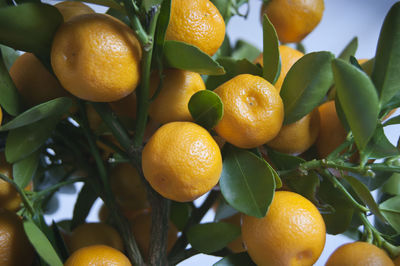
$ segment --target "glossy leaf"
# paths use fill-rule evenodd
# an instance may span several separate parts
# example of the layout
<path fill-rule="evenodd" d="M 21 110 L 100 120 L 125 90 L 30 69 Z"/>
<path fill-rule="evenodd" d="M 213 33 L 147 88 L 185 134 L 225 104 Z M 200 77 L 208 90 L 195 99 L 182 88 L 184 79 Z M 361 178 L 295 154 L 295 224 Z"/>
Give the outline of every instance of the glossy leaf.
<path fill-rule="evenodd" d="M 2 53 L 0 53 L 0 96 L 1 94 L 0 101 L 0 106 L 8 113 L 13 116 L 16 116 L 21 110 L 21 101 L 19 95 L 15 86 L 3 61 Z"/>
<path fill-rule="evenodd" d="M 85 223 L 85 221 L 94 203 L 98 197 L 98 195 L 94 189 L 93 189 L 91 184 L 88 182 L 89 183 L 85 183 L 78 195 L 75 205 L 74 204 L 73 217 L 71 223 L 71 228 L 72 230 L 78 226 L 79 225 Z"/>
<path fill-rule="evenodd" d="M 293 174 L 284 179 L 285 184 L 287 184 L 291 190 L 303 196 L 308 199 L 316 205 L 318 206 L 319 204 L 318 199 L 317 201 L 316 194 L 318 189 L 320 185 L 320 180 L 317 174 L 313 171 L 308 171 L 310 172 L 306 175 Z"/>
<path fill-rule="evenodd" d="M 319 105 L 333 83 L 333 77 L 331 67 L 331 62 L 333 58 L 332 54 L 328 52 L 316 52 L 307 54 L 298 60 L 289 71 L 284 80 L 280 94 L 283 100 L 285 113 L 284 124 L 290 124 L 295 122 L 312 111 L 315 107 Z"/>
<path fill-rule="evenodd" d="M 0 9 L 0 43 L 6 45 L 15 49 L 34 53 L 40 57 L 45 58 L 49 58 L 51 46 L 54 34 L 61 23 L 63 23 L 63 19 L 59 11 L 53 6 L 47 4 L 37 3 L 26 3 L 16 6 L 12 6 Z"/>
<path fill-rule="evenodd" d="M 177 228 L 178 230 L 183 231 L 189 219 L 192 212 L 192 208 L 190 204 L 188 203 L 175 202 L 171 202 L 170 213 L 170 219 L 174 224 Z"/>
<path fill-rule="evenodd" d="M 337 95 L 336 93 L 335 100 L 335 105 L 336 113 L 340 121 L 346 132 L 349 132 L 351 130 L 346 118 L 341 104 Z"/>
<path fill-rule="evenodd" d="M 390 195 L 396 195 L 394 196 L 400 195 L 400 173 L 394 173 L 387 181 L 382 187 L 381 190 L 384 193 L 386 193 Z"/>
<path fill-rule="evenodd" d="M 223 115 L 223 105 L 222 101 L 219 96 L 215 93 L 211 91 L 207 90 L 197 91 L 189 100 L 188 107 L 189 111 L 193 118 L 196 123 L 207 129 L 211 129 L 222 119 Z"/>
<path fill-rule="evenodd" d="M 361 161 L 366 161 L 369 159 L 381 159 L 386 158 L 392 156 L 400 155 L 400 151 L 388 140 L 385 134 L 382 126 L 378 126 L 373 136 L 362 153 L 361 154 Z"/>
<path fill-rule="evenodd" d="M 33 153 L 29 156 L 13 164 L 13 178 L 16 184 L 21 188 L 25 188 L 29 183 L 32 179 L 35 174 L 38 167 L 39 161 L 39 154 L 40 153 L 37 152 Z"/>
<path fill-rule="evenodd" d="M 19 56 L 20 55 L 19 52 L 14 49 L 7 46 L 1 45 L 0 46 L 0 50 L 3 57 L 4 62 L 7 69 L 8 70 L 10 70 L 11 67 L 15 61 Z"/>
<path fill-rule="evenodd" d="M 276 189 L 278 189 L 282 187 L 282 185 L 283 185 L 281 180 L 278 174 L 270 164 L 265 160 L 264 159 L 265 164 L 269 167 L 270 170 L 273 175 L 275 181 L 276 187 Z"/>
<path fill-rule="evenodd" d="M 163 56 L 164 45 L 165 41 L 165 37 L 170 18 L 171 2 L 171 0 L 165 0 L 167 1 L 162 1 L 160 13 L 157 22 L 157 24 L 155 36 L 155 45 L 156 43 L 155 51 L 155 55 L 157 59 L 157 60 L 161 60 Z M 158 65 L 162 65 L 160 61 Z"/>
<path fill-rule="evenodd" d="M 256 266 L 256 265 L 251 259 L 247 252 L 244 252 L 240 253 L 232 254 L 220 260 L 213 265 L 214 266 L 245 266 L 243 265 L 250 266 Z"/>
<path fill-rule="evenodd" d="M 342 59 L 346 61 L 349 61 L 351 56 L 354 56 L 357 50 L 358 46 L 358 38 L 356 37 L 354 37 L 347 45 L 339 55 L 338 58 Z"/>
<path fill-rule="evenodd" d="M 362 71 L 340 59 L 335 59 L 332 64 L 337 94 L 339 100 L 347 121 L 348 122 L 358 148 L 362 151 L 373 135 L 377 124 L 379 109 L 378 97 L 374 85 L 367 75 Z"/>
<path fill-rule="evenodd" d="M 107 14 L 114 17 L 123 22 L 127 25 L 130 26 L 130 21 L 127 15 L 122 12 L 119 10 L 113 8 L 109 8 L 106 13 Z"/>
<path fill-rule="evenodd" d="M 226 218 L 230 217 L 239 212 L 227 203 L 223 197 L 222 196 L 218 202 L 218 207 L 215 212 L 215 216 L 214 219 L 215 221 L 219 221 Z"/>
<path fill-rule="evenodd" d="M 397 2 L 392 6 L 385 19 L 381 29 L 375 56 L 375 62 L 371 78 L 379 92 L 380 98 L 380 102 L 383 104 L 387 103 L 396 93 L 400 91 L 400 75 L 397 73 L 400 68 L 400 45 L 400 2 Z"/>
<path fill-rule="evenodd" d="M 206 86 L 208 90 L 213 90 L 222 84 L 238 75 L 243 74 L 249 74 L 258 76 L 262 76 L 262 69 L 256 65 L 245 59 L 236 60 L 231 58 L 226 57 L 222 57 L 216 61 L 226 70 L 226 74 L 219 76 L 209 76 L 206 82 Z"/>
<path fill-rule="evenodd" d="M 289 154 L 281 153 L 269 148 L 267 148 L 268 152 L 268 156 L 269 158 L 272 162 L 275 167 L 279 170 L 291 170 L 297 168 L 300 164 L 305 162 L 305 160 L 299 157 L 290 155 Z"/>
<path fill-rule="evenodd" d="M 280 58 L 279 51 L 278 47 L 279 47 L 278 37 L 274 27 L 266 15 L 264 15 L 263 18 L 263 77 L 268 81 L 273 84 L 279 75 L 279 70 Z"/>
<path fill-rule="evenodd" d="M 226 201 L 233 207 L 239 211 L 248 215 L 260 218 L 265 216 L 272 201 L 275 189 L 275 183 L 273 174 L 268 166 L 263 160 L 252 153 L 247 151 L 235 148 L 232 146 L 227 146 L 224 152 L 223 170 L 220 179 L 220 185 L 221 191 Z"/>
<path fill-rule="evenodd" d="M 35 106 L 21 114 L 8 123 L 1 126 L 0 131 L 6 131 L 18 128 L 29 125 L 46 118 L 53 116 L 60 116 L 68 111 L 72 104 L 72 99 L 65 97 L 61 97 L 63 98 L 58 98 Z"/>
<path fill-rule="evenodd" d="M 400 233 L 400 196 L 395 196 L 385 201 L 379 205 L 379 207 L 383 215 L 391 226 L 395 229 L 397 233 Z"/>
<path fill-rule="evenodd" d="M 246 59 L 252 62 L 261 54 L 261 51 L 256 47 L 251 44 L 246 42 L 242 40 L 238 40 L 234 48 L 234 50 L 231 57 L 234 59 Z"/>
<path fill-rule="evenodd" d="M 198 224 L 190 227 L 187 233 L 187 238 L 192 247 L 201 252 L 207 254 L 215 252 L 222 249 L 229 243 L 238 237 L 241 233 L 240 227 L 232 224 L 221 222 L 216 223 L 212 223 Z"/>
<path fill-rule="evenodd" d="M 57 253 L 53 247 L 51 243 L 44 233 L 35 225 L 35 223 L 29 220 L 25 220 L 23 223 L 24 229 L 29 240 L 36 251 L 44 261 L 50 265 L 59 266 L 63 266 L 63 264 Z"/>
<path fill-rule="evenodd" d="M 222 66 L 221 66 L 208 55 L 203 52 L 198 48 L 192 45 L 183 42 L 175 41 L 165 41 L 164 46 L 164 56 L 167 66 L 179 69 L 187 70 L 207 75 L 219 75 L 226 74 Z"/>

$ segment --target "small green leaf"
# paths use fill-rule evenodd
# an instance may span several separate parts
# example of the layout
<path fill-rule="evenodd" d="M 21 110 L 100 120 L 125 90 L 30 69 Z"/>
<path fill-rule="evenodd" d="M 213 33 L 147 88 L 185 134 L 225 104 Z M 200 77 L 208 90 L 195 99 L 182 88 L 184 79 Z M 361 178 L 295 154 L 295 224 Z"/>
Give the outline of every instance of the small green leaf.
<path fill-rule="evenodd" d="M 347 45 L 343 50 L 338 57 L 338 58 L 342 59 L 346 61 L 349 61 L 351 56 L 354 56 L 357 50 L 358 46 L 358 38 L 356 37 L 354 37 Z"/>
<path fill-rule="evenodd" d="M 170 214 L 170 219 L 178 229 L 179 231 L 183 231 L 187 223 L 188 222 L 192 212 L 192 208 L 190 204 L 188 203 L 184 203 L 171 201 Z"/>
<path fill-rule="evenodd" d="M 57 253 L 51 243 L 46 236 L 35 224 L 35 223 L 29 220 L 25 220 L 23 223 L 24 229 L 29 240 L 37 252 L 44 261 L 50 265 L 59 266 L 63 266 L 63 264 Z"/>
<path fill-rule="evenodd" d="M 18 51 L 14 50 L 14 49 L 7 46 L 1 45 L 0 46 L 0 51 L 3 57 L 7 70 L 10 70 L 11 67 L 15 61 L 20 55 Z"/>
<path fill-rule="evenodd" d="M 202 74 L 209 75 L 221 75 L 226 74 L 222 66 L 221 66 L 208 55 L 203 52 L 198 48 L 192 45 L 183 42 L 175 41 L 165 41 L 164 46 L 164 57 L 167 65 L 174 68 L 192 71 Z"/>
<path fill-rule="evenodd" d="M 58 249 L 58 253 L 63 261 L 65 261 L 68 259 L 69 255 L 68 249 L 65 242 L 64 238 L 59 228 L 59 224 L 54 222 L 54 219 L 51 226 L 51 227 L 55 240 L 54 244 L 55 244 Z"/>
<path fill-rule="evenodd" d="M 266 15 L 264 15 L 263 18 L 263 77 L 268 81 L 273 84 L 280 73 L 279 72 L 280 57 L 278 48 L 279 46 L 278 37 L 274 27 Z"/>
<path fill-rule="evenodd" d="M 40 153 L 37 152 L 33 153 L 29 156 L 13 164 L 13 177 L 16 184 L 21 188 L 25 188 L 29 183 L 32 179 L 35 174 L 38 167 L 39 161 L 39 154 Z"/>
<path fill-rule="evenodd" d="M 395 229 L 397 233 L 400 233 L 400 196 L 395 196 L 385 201 L 379 205 L 380 210 L 390 225 Z"/>
<path fill-rule="evenodd" d="M 258 157 L 252 153 L 245 150 L 238 149 L 228 144 L 224 153 L 223 169 L 220 180 L 220 185 L 221 191 L 226 201 L 233 207 L 239 211 L 248 215 L 260 218 L 265 216 L 272 201 L 275 189 L 275 185 L 274 176 L 269 167 L 264 160 Z"/>
<path fill-rule="evenodd" d="M 0 43 L 6 45 L 15 49 L 34 53 L 42 58 L 49 58 L 53 37 L 57 29 L 63 22 L 62 16 L 56 7 L 47 4 L 37 3 L 27 3 L 19 5 L 7 7 L 0 9 Z"/>
<path fill-rule="evenodd" d="M 275 167 L 279 170 L 291 170 L 297 168 L 300 164 L 305 162 L 305 160 L 299 157 L 290 155 L 289 154 L 281 153 L 269 148 L 267 148 L 268 152 L 268 156 L 269 158 L 272 162 Z"/>
<path fill-rule="evenodd" d="M 188 108 L 195 122 L 200 125 L 207 129 L 211 129 L 222 119 L 223 115 L 223 105 L 222 101 L 219 96 L 215 93 L 211 91 L 207 90 L 203 90 L 195 93 L 190 99 L 188 104 Z"/>
<path fill-rule="evenodd" d="M 35 106 L 21 114 L 6 124 L 0 127 L 0 131 L 6 131 L 18 128 L 29 125 L 46 118 L 53 116 L 60 116 L 68 111 L 72 104 L 72 99 L 65 97 L 61 97 Z"/>
<path fill-rule="evenodd" d="M 123 22 L 127 25 L 130 26 L 130 21 L 127 15 L 122 12 L 119 10 L 113 8 L 109 8 L 106 13 L 107 14 L 114 17 Z"/>
<path fill-rule="evenodd" d="M 380 102 L 383 104 L 387 103 L 400 89 L 400 75 L 397 73 L 400 68 L 400 50 L 397 48 L 400 47 L 400 2 L 397 2 L 392 6 L 387 15 L 382 26 L 375 56 L 375 62 L 371 78 L 372 77 L 380 96 Z"/>
<path fill-rule="evenodd" d="M 220 197 L 219 201 L 218 202 L 218 207 L 215 212 L 214 222 L 215 221 L 219 221 L 226 218 L 230 217 L 239 212 L 227 203 L 223 197 Z"/>
<path fill-rule="evenodd" d="M 236 239 L 241 233 L 240 227 L 232 224 L 221 222 L 216 223 L 212 223 L 198 224 L 193 226 L 188 229 L 187 236 L 188 240 L 192 247 L 199 251 L 203 253 L 209 254 L 217 251 L 223 248 L 232 241 Z"/>
<path fill-rule="evenodd" d="M 243 40 L 238 40 L 234 48 L 234 50 L 232 54 L 232 58 L 235 59 L 246 59 L 252 62 L 260 55 L 261 51 L 256 47 L 251 44 L 246 42 Z"/>
<path fill-rule="evenodd" d="M 232 254 L 222 259 L 214 264 L 213 266 L 245 266 L 243 265 L 250 266 L 256 266 L 256 265 L 251 259 L 247 252 L 244 252 L 240 253 Z"/>
<path fill-rule="evenodd" d="M 337 94 L 339 100 L 347 121 L 348 122 L 358 148 L 362 151 L 365 147 L 373 135 L 376 128 L 379 111 L 378 97 L 374 86 L 372 82 L 364 72 L 344 61 L 339 59 L 335 59 L 332 64 Z"/>
<path fill-rule="evenodd" d="M 400 153 L 398 149 L 388 140 L 381 125 L 379 125 L 376 130 L 374 134 L 362 153 L 361 154 L 361 161 L 366 161 L 369 159 L 381 159 L 386 158 L 392 156 L 400 155 Z"/>
<path fill-rule="evenodd" d="M 395 196 L 400 195 L 400 173 L 394 173 L 384 184 L 381 189 L 382 192 Z"/>
<path fill-rule="evenodd" d="M 171 6 L 171 0 L 165 0 L 167 1 L 162 1 L 160 13 L 157 22 L 155 37 L 155 45 L 156 43 L 155 52 L 155 56 L 157 59 L 159 64 L 161 65 L 163 54 L 165 39 L 166 33 L 168 26 L 170 18 Z"/>
<path fill-rule="evenodd" d="M 0 50 L 0 96 L 1 94 L 0 101 L 0 105 L 5 111 L 11 115 L 16 116 L 21 110 L 21 101 L 16 87 L 15 86 L 3 61 L 3 56 Z"/>
<path fill-rule="evenodd" d="M 85 183 L 78 195 L 78 197 L 74 206 L 73 215 L 71 223 L 71 231 L 79 225 L 84 223 L 94 203 L 98 197 L 98 195 L 89 182 Z"/>
<path fill-rule="evenodd" d="M 50 117 L 34 123 L 23 127 L 11 130 L 8 135 L 6 142 L 5 152 L 6 158 L 8 162 L 13 163 L 19 160 L 27 157 L 34 152 L 40 148 L 51 135 L 56 126 L 59 121 L 59 117 Z"/>
<path fill-rule="evenodd" d="M 264 159 L 265 164 L 269 167 L 270 170 L 273 175 L 275 181 L 276 187 L 276 189 L 278 189 L 282 187 L 282 182 L 278 174 L 277 173 L 269 163 L 265 160 Z"/>
<path fill-rule="evenodd" d="M 258 66 L 252 63 L 246 59 L 241 59 L 237 60 L 232 58 L 222 57 L 216 60 L 225 70 L 226 74 L 218 76 L 209 76 L 206 82 L 206 86 L 208 90 L 214 90 L 220 85 L 233 78 L 241 74 L 250 74 L 258 76 L 262 76 L 262 69 Z"/>
<path fill-rule="evenodd" d="M 284 111 L 285 113 L 284 124 L 290 124 L 295 122 L 311 112 L 315 107 L 319 105 L 333 83 L 333 77 L 331 67 L 331 62 L 333 58 L 332 54 L 328 52 L 313 52 L 305 55 L 296 62 L 289 71 L 284 80 L 280 94 L 284 104 Z"/>
<path fill-rule="evenodd" d="M 310 172 L 306 175 L 293 174 L 284 179 L 285 184 L 286 184 L 295 192 L 305 197 L 318 206 L 319 204 L 318 199 L 317 201 L 316 194 L 318 189 L 320 185 L 320 180 L 317 174 L 313 171 L 308 171 Z"/>

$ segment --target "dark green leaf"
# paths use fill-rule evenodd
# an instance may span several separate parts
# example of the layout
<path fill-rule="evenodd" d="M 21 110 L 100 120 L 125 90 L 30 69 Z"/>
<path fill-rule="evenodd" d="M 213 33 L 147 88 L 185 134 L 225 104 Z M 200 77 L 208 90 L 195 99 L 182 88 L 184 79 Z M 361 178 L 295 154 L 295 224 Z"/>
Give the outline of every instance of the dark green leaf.
<path fill-rule="evenodd" d="M 188 108 L 195 122 L 200 125 L 207 129 L 211 129 L 222 119 L 223 115 L 223 105 L 222 101 L 219 96 L 215 93 L 209 90 L 203 90 L 195 93 L 190 99 L 188 104 Z"/>
<path fill-rule="evenodd" d="M 336 93 L 335 98 L 335 105 L 336 113 L 342 125 L 346 131 L 347 132 L 351 131 L 350 130 L 350 127 L 345 116 L 342 106 Z"/>
<path fill-rule="evenodd" d="M 256 65 L 245 59 L 236 60 L 231 58 L 225 57 L 220 58 L 216 61 L 225 69 L 226 73 L 225 75 L 217 76 L 209 76 L 206 82 L 206 86 L 208 90 L 214 90 L 220 85 L 233 78 L 241 74 L 250 74 L 258 76 L 262 76 L 262 69 Z"/>
<path fill-rule="evenodd" d="M 246 16 L 238 13 L 238 10 L 243 4 L 248 2 L 248 0 L 242 0 L 236 1 L 238 0 L 233 1 L 229 0 L 211 0 L 212 3 L 216 6 L 220 13 L 223 18 L 224 18 L 225 24 L 229 24 L 228 23 L 231 17 L 235 15 Z"/>
<path fill-rule="evenodd" d="M 19 52 L 7 46 L 1 45 L 0 46 L 0 50 L 3 57 L 4 62 L 8 71 L 11 67 L 15 61 L 19 56 L 20 55 Z"/>
<path fill-rule="evenodd" d="M 219 222 L 217 223 L 212 223 L 198 224 L 193 226 L 188 229 L 187 236 L 188 240 L 192 247 L 201 252 L 207 254 L 215 252 L 223 248 L 232 241 L 236 239 L 241 233 L 240 227 L 229 223 Z"/>
<path fill-rule="evenodd" d="M 130 26 L 130 21 L 127 15 L 122 12 L 119 10 L 113 8 L 109 8 L 106 13 L 107 14 L 112 16 L 123 22 L 127 25 Z"/>
<path fill-rule="evenodd" d="M 155 55 L 157 59 L 157 62 L 161 65 L 162 60 L 166 33 L 170 18 L 171 2 L 171 0 L 162 1 L 160 13 L 157 22 L 157 24 L 155 36 L 155 41 L 156 45 L 155 50 Z"/>
<path fill-rule="evenodd" d="M 268 162 L 264 160 L 265 164 L 266 163 L 270 170 L 273 175 L 275 181 L 276 187 L 276 189 L 278 189 L 282 187 L 282 182 L 279 176 L 275 170 L 273 168 Z"/>
<path fill-rule="evenodd" d="M 120 1 L 110 0 L 76 0 L 78 1 L 86 3 L 90 3 L 107 7 L 115 9 L 120 11 L 124 13 L 126 12 L 125 9 L 126 8 L 122 5 L 118 3 L 120 3 Z"/>
<path fill-rule="evenodd" d="M 373 171 L 375 172 L 375 176 L 373 177 L 368 177 L 364 175 L 349 172 L 348 175 L 350 175 L 354 177 L 367 186 L 370 191 L 372 191 L 378 188 L 379 188 L 387 181 L 391 174 L 391 172 L 379 171 Z"/>
<path fill-rule="evenodd" d="M 50 117 L 34 123 L 20 128 L 14 129 L 9 132 L 8 137 L 6 143 L 5 151 L 6 157 L 8 162 L 13 163 L 21 159 L 25 158 L 40 148 L 51 135 L 55 127 L 59 120 L 59 117 Z"/>
<path fill-rule="evenodd" d="M 187 70 L 207 75 L 221 75 L 226 73 L 222 67 L 208 55 L 203 52 L 198 48 L 192 45 L 183 42 L 175 41 L 165 41 L 164 46 L 164 56 L 167 66 L 179 69 Z"/>
<path fill-rule="evenodd" d="M 21 110 L 21 103 L 17 89 L 15 86 L 3 61 L 3 56 L 0 51 L 0 96 L 1 94 L 0 101 L 0 105 L 5 111 L 11 115 L 16 116 Z"/>
<path fill-rule="evenodd" d="M 396 231 L 398 233 L 400 233 L 400 196 L 395 196 L 385 201 L 379 205 L 379 207 L 383 215 L 389 223 Z"/>
<path fill-rule="evenodd" d="M 0 127 L 0 131 L 6 131 L 18 128 L 29 125 L 46 118 L 53 116 L 60 116 L 68 111 L 72 104 L 72 99 L 65 97 L 54 99 L 44 103 L 35 106 L 21 114 L 6 124 Z"/>
<path fill-rule="evenodd" d="M 263 77 L 268 81 L 273 84 L 279 75 L 279 66 L 280 62 L 279 49 L 278 50 L 279 44 L 277 34 L 274 27 L 266 15 L 264 15 L 263 18 Z"/>
<path fill-rule="evenodd" d="M 192 212 L 192 208 L 190 204 L 188 203 L 184 203 L 171 201 L 170 214 L 170 219 L 178 229 L 179 231 L 183 231 L 189 219 Z"/>
<path fill-rule="evenodd" d="M 214 264 L 213 266 L 254 266 L 256 265 L 251 259 L 247 252 L 241 252 L 243 253 L 232 254 L 222 259 Z"/>
<path fill-rule="evenodd" d="M 98 197 L 98 195 L 94 189 L 92 187 L 90 183 L 85 183 L 78 195 L 78 197 L 75 204 L 73 212 L 73 215 L 71 223 L 71 228 L 72 230 L 78 226 L 79 225 L 84 223 L 94 203 Z"/>
<path fill-rule="evenodd" d="M 265 216 L 272 201 L 275 189 L 275 185 L 274 176 L 269 167 L 264 160 L 258 157 L 252 153 L 247 151 L 235 148 L 228 144 L 224 153 L 223 169 L 220 180 L 221 192 L 228 203 L 237 210 L 248 215 L 260 218 Z"/>
<path fill-rule="evenodd" d="M 42 259 L 50 265 L 59 266 L 63 266 L 63 264 L 57 253 L 53 247 L 51 243 L 47 238 L 45 234 L 36 226 L 34 222 L 26 220 L 23 224 L 26 235 L 38 254 L 40 255 Z"/>
<path fill-rule="evenodd" d="M 400 89 L 400 75 L 397 73 L 400 68 L 400 2 L 397 2 L 392 6 L 385 19 L 381 30 L 376 51 L 374 68 L 371 77 L 379 92 L 380 98 L 380 102 L 383 104 L 387 103 Z"/>
<path fill-rule="evenodd" d="M 227 203 L 223 197 L 222 196 L 218 202 L 218 207 L 215 212 L 215 216 L 214 219 L 215 221 L 219 221 L 226 218 L 230 217 L 239 212 L 236 210 Z"/>
<path fill-rule="evenodd" d="M 305 160 L 299 157 L 290 155 L 289 154 L 281 153 L 269 148 L 267 148 L 268 152 L 268 156 L 269 158 L 272 162 L 275 167 L 279 170 L 291 170 L 297 168 L 300 164 L 305 162 Z"/>
<path fill-rule="evenodd" d="M 348 122 L 358 148 L 362 151 L 365 147 L 370 139 L 373 135 L 376 128 L 379 109 L 378 99 L 374 85 L 367 75 L 362 71 L 340 59 L 335 59 L 332 64 L 337 94 L 339 100 L 347 121 Z"/>
<path fill-rule="evenodd" d="M 55 240 L 55 244 L 59 251 L 58 253 L 63 261 L 65 261 L 68 259 L 69 255 L 68 249 L 64 240 L 63 236 L 60 231 L 58 226 L 59 224 L 54 222 L 54 219 L 51 226 Z"/>
<path fill-rule="evenodd" d="M 331 67 L 331 62 L 333 58 L 332 54 L 328 52 L 316 52 L 307 54 L 298 60 L 289 71 L 284 80 L 280 94 L 284 103 L 285 115 L 284 124 L 290 124 L 295 122 L 312 111 L 315 107 L 319 105 L 333 83 L 333 77 Z"/>
<path fill-rule="evenodd" d="M 0 9 L 0 43 L 6 45 L 15 49 L 34 53 L 42 58 L 49 58 L 53 37 L 57 29 L 63 22 L 63 18 L 57 8 L 50 5 L 39 3 L 27 3 L 16 6 L 12 6 Z"/>
<path fill-rule="evenodd" d="M 37 152 L 33 153 L 29 156 L 13 164 L 13 177 L 16 184 L 21 188 L 25 188 L 29 183 L 32 179 L 35 174 L 38 167 L 39 161 L 39 154 L 40 153 Z"/>
<path fill-rule="evenodd" d="M 384 132 L 383 127 L 379 125 L 375 131 L 375 132 L 373 136 L 361 154 L 361 161 L 366 161 L 371 158 L 376 159 L 380 159 L 392 156 L 400 155 L 400 153 L 398 149 L 388 140 Z"/>
<path fill-rule="evenodd" d="M 400 124 L 400 115 L 397 116 L 392 118 L 388 120 L 384 123 L 384 126 L 386 126 Z"/>
<path fill-rule="evenodd" d="M 338 57 L 338 58 L 342 59 L 346 61 L 349 61 L 351 56 L 354 56 L 357 50 L 358 46 L 358 38 L 356 37 L 354 37 L 347 45 L 343 50 Z"/>
<path fill-rule="evenodd" d="M 256 47 L 242 40 L 238 40 L 236 44 L 234 50 L 232 54 L 232 58 L 235 59 L 246 59 L 252 62 L 260 55 L 261 51 Z"/>
<path fill-rule="evenodd" d="M 284 179 L 285 184 L 291 188 L 291 190 L 305 197 L 318 206 L 319 204 L 318 200 L 316 198 L 317 189 L 318 189 L 320 185 L 320 181 L 318 175 L 313 171 L 308 171 L 310 172 L 306 175 L 300 175 L 296 173 L 296 174 L 291 175 Z"/>
<path fill-rule="evenodd" d="M 400 173 L 394 173 L 387 181 L 383 186 L 381 190 L 383 192 L 392 195 L 400 195 Z"/>

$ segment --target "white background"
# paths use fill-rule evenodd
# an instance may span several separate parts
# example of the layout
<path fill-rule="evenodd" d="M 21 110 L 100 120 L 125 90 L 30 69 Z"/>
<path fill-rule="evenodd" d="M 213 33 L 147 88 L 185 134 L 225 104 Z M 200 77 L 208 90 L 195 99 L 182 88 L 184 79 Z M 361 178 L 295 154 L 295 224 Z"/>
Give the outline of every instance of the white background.
<path fill-rule="evenodd" d="M 325 11 L 321 22 L 317 27 L 303 42 L 307 52 L 325 50 L 330 51 L 337 55 L 353 37 L 357 36 L 359 43 L 358 50 L 356 54 L 356 58 L 372 58 L 374 55 L 381 25 L 387 12 L 396 1 L 392 0 L 325 0 Z M 237 39 L 243 39 L 262 49 L 262 31 L 259 14 L 260 12 L 261 0 L 250 0 L 250 12 L 247 20 L 237 17 L 230 20 L 227 30 L 233 44 Z M 46 221 L 50 222 L 53 220 L 57 221 L 70 218 L 72 214 L 73 205 L 75 201 L 76 190 L 80 185 L 75 188 L 71 187 L 63 189 L 61 195 L 58 200 L 53 200 L 53 208 L 58 211 L 46 216 Z M 320 258 L 315 265 L 323 265 L 331 253 L 340 245 L 351 240 L 342 236 L 335 236 L 327 235 L 327 240 L 325 248 Z M 197 255 L 180 264 L 180 266 L 211 265 L 221 258 L 203 255 Z M 386 132 L 390 140 L 394 143 L 396 142 L 399 134 L 399 127 L 390 126 Z M 97 201 L 88 218 L 89 221 L 98 221 L 97 214 L 101 202 Z M 208 213 L 204 220 L 209 221 L 213 219 L 212 213 Z M 105 8 L 95 7 L 96 11 L 100 12 L 104 12 Z"/>

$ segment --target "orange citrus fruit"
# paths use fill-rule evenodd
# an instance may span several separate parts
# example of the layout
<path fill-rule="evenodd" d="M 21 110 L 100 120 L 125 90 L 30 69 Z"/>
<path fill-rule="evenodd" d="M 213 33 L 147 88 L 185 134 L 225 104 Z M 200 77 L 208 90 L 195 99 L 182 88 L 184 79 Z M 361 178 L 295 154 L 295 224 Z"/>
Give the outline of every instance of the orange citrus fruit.
<path fill-rule="evenodd" d="M 313 111 L 294 123 L 282 126 L 282 127 L 278 135 L 272 140 L 267 143 L 268 146 L 276 150 L 284 153 L 297 154 L 302 153 L 312 146 L 316 140 L 318 136 L 320 119 L 318 109 L 316 109 Z"/>
<path fill-rule="evenodd" d="M 215 127 L 216 132 L 227 141 L 236 146 L 242 148 L 253 148 L 261 145 L 273 139 L 278 134 L 283 122 L 284 114 L 283 104 L 282 100 L 274 86 L 264 79 L 260 77 L 247 74 L 243 74 L 237 76 L 221 85 L 213 92 L 218 94 L 222 101 L 224 106 L 224 114 L 222 119 Z"/>
<path fill-rule="evenodd" d="M 196 46 L 206 54 L 213 55 L 223 43 L 225 36 L 225 22 L 218 10 L 210 0 L 193 0 L 189 1 L 185 0 L 173 0 L 172 2 L 170 20 L 166 34 L 166 40 L 175 40 L 184 42 Z"/>
<path fill-rule="evenodd" d="M 344 244 L 335 250 L 330 256 L 327 261 L 325 265 L 328 266 L 334 266 L 338 265 L 345 266 L 373 266 L 377 265 L 382 266 L 394 266 L 393 261 L 389 257 L 383 250 L 372 244 L 364 242 L 354 242 L 352 243 Z"/>
<path fill-rule="evenodd" d="M 3 116 L 1 106 L 0 109 L 0 124 L 1 126 Z"/>
<path fill-rule="evenodd" d="M 393 260 L 395 266 L 400 266 L 400 256 L 399 256 L 395 259 L 394 258 L 394 262 Z"/>
<path fill-rule="evenodd" d="M 156 191 L 166 198 L 181 202 L 191 201 L 199 197 L 209 191 L 218 183 L 222 169 L 222 159 L 220 150 L 217 144 L 208 131 L 196 124 L 191 122 L 171 122 L 159 128 L 150 139 L 143 149 L 142 158 L 142 167 L 145 178 Z"/>
<path fill-rule="evenodd" d="M 284 80 L 291 67 L 304 55 L 303 53 L 297 50 L 285 45 L 280 45 L 279 47 L 279 51 L 281 62 L 281 67 L 280 74 L 275 84 L 274 85 L 276 89 L 280 92 Z M 257 59 L 256 58 L 255 63 L 259 63 L 262 67 L 263 65 L 263 53 L 261 53 Z"/>
<path fill-rule="evenodd" d="M 32 265 L 34 254 L 33 249 L 24 231 L 22 223 L 21 218 L 14 213 L 0 208 L 0 265 L 5 266 L 28 266 Z"/>
<path fill-rule="evenodd" d="M 261 14 L 262 15 L 266 14 L 276 30 L 280 42 L 284 43 L 299 42 L 305 38 L 319 23 L 322 17 L 324 9 L 324 0 L 310 0 L 306 1 L 300 0 L 271 0 L 262 5 Z"/>
<path fill-rule="evenodd" d="M 122 266 L 130 266 L 132 265 L 127 257 L 123 253 L 118 250 L 108 246 L 102 245 L 91 245 L 93 246 L 84 247 L 72 253 L 63 266 L 82 266 L 86 265 L 105 266 L 115 265 Z"/>
<path fill-rule="evenodd" d="M 161 90 L 155 99 L 151 104 L 149 110 L 149 116 L 155 121 L 163 124 L 168 122 L 179 121 L 191 121 L 193 120 L 188 108 L 189 101 L 192 95 L 201 90 L 205 90 L 206 88 L 200 74 L 190 71 L 175 69 L 168 69 L 163 72 L 164 77 Z M 155 92 L 159 83 L 158 77 L 152 79 L 151 90 Z"/>
<path fill-rule="evenodd" d="M 256 264 L 261 266 L 266 265 L 270 266 L 277 265 L 311 265 L 316 262 L 323 250 L 325 243 L 326 232 L 324 220 L 316 207 L 310 201 L 299 194 L 287 191 L 277 191 L 275 194 L 267 214 L 264 218 L 258 218 L 244 215 L 242 221 L 242 236 L 249 255 Z"/>
<path fill-rule="evenodd" d="M 85 14 L 73 18 L 61 25 L 57 31 L 53 40 L 51 52 L 51 63 L 55 74 L 64 88 L 79 98 L 96 102 L 109 102 L 121 99 L 134 91 L 139 82 L 140 74 L 141 47 L 139 42 L 136 38 L 133 30 L 122 22 L 106 14 Z"/>
<path fill-rule="evenodd" d="M 93 9 L 81 2 L 69 1 L 63 1 L 65 2 L 60 2 L 54 5 L 59 11 L 62 15 L 65 22 L 76 16 L 86 14 L 95 13 Z"/>

